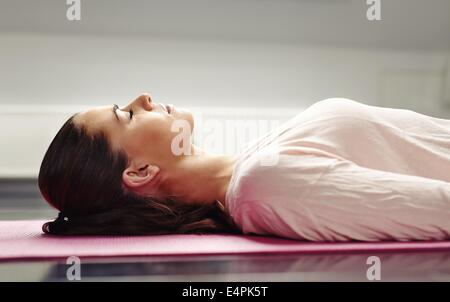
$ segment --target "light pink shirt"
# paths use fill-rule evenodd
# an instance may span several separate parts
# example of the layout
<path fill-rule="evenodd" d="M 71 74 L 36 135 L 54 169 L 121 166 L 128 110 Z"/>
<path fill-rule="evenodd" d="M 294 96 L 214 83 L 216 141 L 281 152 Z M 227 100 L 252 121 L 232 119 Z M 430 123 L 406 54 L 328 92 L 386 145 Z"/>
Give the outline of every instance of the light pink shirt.
<path fill-rule="evenodd" d="M 239 227 L 247 234 L 273 235 L 301 240 L 324 241 L 337 241 L 360 240 L 366 241 L 389 240 L 441 240 L 450 238 L 450 120 L 439 119 L 408 110 L 370 106 L 350 100 L 333 98 L 317 102 L 287 122 L 251 144 L 241 153 L 234 169 L 226 197 L 226 209 Z"/>

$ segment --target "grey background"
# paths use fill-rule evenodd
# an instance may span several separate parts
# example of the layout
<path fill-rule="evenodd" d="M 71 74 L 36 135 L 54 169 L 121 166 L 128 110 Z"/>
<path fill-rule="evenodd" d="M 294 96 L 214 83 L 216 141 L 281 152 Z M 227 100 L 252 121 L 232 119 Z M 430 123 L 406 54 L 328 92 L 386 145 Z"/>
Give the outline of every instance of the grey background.
<path fill-rule="evenodd" d="M 449 101 L 450 13 L 450 0 L 399 0 L 381 1 L 381 21 L 369 22 L 366 18 L 367 5 L 365 0 L 182 0 L 148 1 L 90 0 L 81 2 L 81 20 L 69 22 L 66 17 L 66 1 L 51 0 L 29 1 L 22 0 L 10 1 L 1 0 L 0 8 L 0 105 L 56 105 L 125 103 L 144 91 L 150 92 L 156 99 L 184 106 L 222 106 L 303 107 L 321 99 L 331 97 L 349 97 L 365 103 L 408 108 L 436 115 L 447 116 L 443 109 Z"/>

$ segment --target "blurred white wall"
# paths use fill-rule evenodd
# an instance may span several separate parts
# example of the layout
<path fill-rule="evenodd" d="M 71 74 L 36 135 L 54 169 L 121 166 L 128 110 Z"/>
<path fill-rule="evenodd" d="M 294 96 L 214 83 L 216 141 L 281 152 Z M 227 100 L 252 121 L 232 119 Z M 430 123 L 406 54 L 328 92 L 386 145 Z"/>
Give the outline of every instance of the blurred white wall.
<path fill-rule="evenodd" d="M 125 104 L 143 91 L 149 92 L 154 100 L 192 108 L 207 120 L 215 119 L 224 124 L 226 120 L 243 111 L 242 119 L 262 119 L 283 121 L 316 101 L 330 97 L 347 97 L 369 104 L 410 109 L 443 118 L 450 117 L 450 0 L 417 1 L 411 0 L 383 1 L 382 20 L 369 22 L 365 18 L 365 1 L 349 0 L 337 1 L 249 0 L 211 1 L 193 0 L 187 5 L 185 1 L 82 1 L 82 20 L 69 22 L 65 17 L 65 1 L 17 1 L 0 2 L 0 140 L 2 144 L 0 163 L 0 177 L 36 177 L 42 156 L 55 133 L 70 114 L 92 106 L 116 103 Z M 237 151 L 238 141 L 229 141 L 213 150 L 228 152 Z"/>
<path fill-rule="evenodd" d="M 41 105 L 98 104 L 125 103 L 143 90 L 150 92 L 156 100 L 167 101 L 186 106 L 295 106 L 308 104 L 327 97 L 338 96 L 353 98 L 368 103 L 379 104 L 390 103 L 416 106 L 419 110 L 431 108 L 439 104 L 443 96 L 443 84 L 448 55 L 445 51 L 352 48 L 342 47 L 236 41 L 169 39 L 137 37 L 127 38 L 23 34 L 0 35 L 1 46 L 0 51 L 0 99 L 2 104 Z M 397 95 L 403 100 L 394 100 Z"/>

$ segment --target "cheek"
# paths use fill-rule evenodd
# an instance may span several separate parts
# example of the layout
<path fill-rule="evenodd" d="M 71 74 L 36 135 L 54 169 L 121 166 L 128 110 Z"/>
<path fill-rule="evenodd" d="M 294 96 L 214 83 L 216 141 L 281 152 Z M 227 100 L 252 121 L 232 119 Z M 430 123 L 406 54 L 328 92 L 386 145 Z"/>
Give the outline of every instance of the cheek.
<path fill-rule="evenodd" d="M 171 120 L 164 118 L 154 117 L 156 118 L 148 118 L 136 120 L 134 125 L 131 125 L 127 132 L 126 140 L 124 141 L 131 153 L 138 154 L 144 152 L 149 155 L 162 156 L 170 151 L 170 147 L 172 139 L 175 133 L 171 132 Z"/>

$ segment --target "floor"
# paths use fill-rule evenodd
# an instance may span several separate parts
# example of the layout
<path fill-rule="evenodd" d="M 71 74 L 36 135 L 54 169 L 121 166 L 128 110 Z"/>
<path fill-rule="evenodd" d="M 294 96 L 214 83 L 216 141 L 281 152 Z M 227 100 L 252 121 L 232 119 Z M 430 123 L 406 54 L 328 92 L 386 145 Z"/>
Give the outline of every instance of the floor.
<path fill-rule="evenodd" d="M 132 257 L 81 259 L 81 281 L 276 281 L 368 281 L 367 272 L 372 266 L 366 262 L 369 256 L 377 256 L 380 260 L 380 273 L 381 281 L 450 281 L 450 251 L 444 252 L 357 254 L 303 255 L 237 255 L 174 257 Z M 42 219 L 55 217 L 56 213 L 47 206 L 38 193 L 35 179 L 18 180 L 4 178 L 0 183 L 0 220 L 25 219 Z M 62 259 L 50 261 L 22 261 L 0 262 L 0 281 L 67 281 L 66 273 L 69 266 Z"/>

